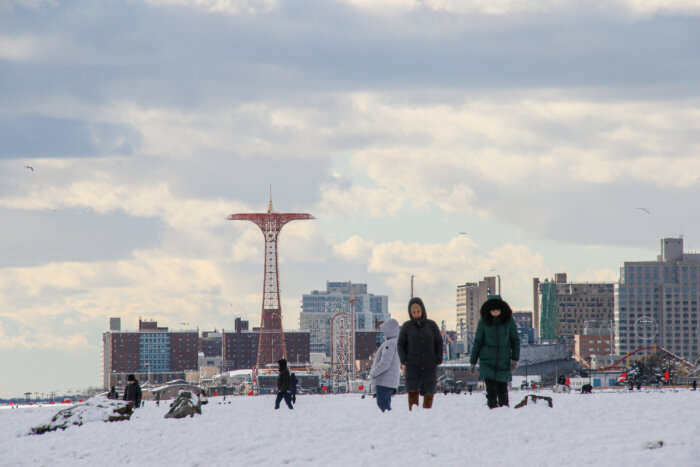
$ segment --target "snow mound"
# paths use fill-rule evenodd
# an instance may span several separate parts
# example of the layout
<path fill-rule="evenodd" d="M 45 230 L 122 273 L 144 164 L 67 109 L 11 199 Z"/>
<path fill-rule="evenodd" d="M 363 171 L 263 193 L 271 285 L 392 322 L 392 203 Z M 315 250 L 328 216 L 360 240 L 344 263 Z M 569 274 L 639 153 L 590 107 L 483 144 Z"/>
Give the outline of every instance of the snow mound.
<path fill-rule="evenodd" d="M 133 403 L 125 401 L 109 399 L 104 396 L 96 396 L 86 401 L 60 411 L 54 415 L 49 423 L 31 428 L 30 434 L 42 434 L 59 429 L 64 430 L 71 426 L 81 426 L 86 423 L 97 422 L 111 422 L 116 421 L 129 420 L 133 412 Z"/>

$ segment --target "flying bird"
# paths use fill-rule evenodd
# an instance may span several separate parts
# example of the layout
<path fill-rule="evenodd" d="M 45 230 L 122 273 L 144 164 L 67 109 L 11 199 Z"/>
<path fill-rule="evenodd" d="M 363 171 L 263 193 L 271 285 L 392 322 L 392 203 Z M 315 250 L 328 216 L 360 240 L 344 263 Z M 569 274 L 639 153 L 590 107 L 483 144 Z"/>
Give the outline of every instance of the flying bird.
<path fill-rule="evenodd" d="M 26 165 L 28 166 L 25 166 L 26 169 L 30 169 L 33 173 L 34 170 L 33 167 Z"/>
<path fill-rule="evenodd" d="M 460 230 L 459 234 L 463 235 L 467 235 L 467 233 L 465 232 L 461 232 Z"/>
<path fill-rule="evenodd" d="M 641 210 L 647 213 L 648 214 L 650 214 L 650 211 L 648 209 L 641 207 L 639 207 L 635 209 L 640 210 Z"/>

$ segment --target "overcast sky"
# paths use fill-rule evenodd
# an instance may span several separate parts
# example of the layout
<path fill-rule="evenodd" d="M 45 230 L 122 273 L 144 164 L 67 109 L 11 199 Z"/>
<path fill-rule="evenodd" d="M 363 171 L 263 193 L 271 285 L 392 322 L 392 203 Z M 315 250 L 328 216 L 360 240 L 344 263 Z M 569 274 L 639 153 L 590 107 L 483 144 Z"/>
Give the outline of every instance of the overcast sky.
<path fill-rule="evenodd" d="M 686 250 L 700 249 L 700 0 L 131 0 L 115 1 L 7 0 L 0 2 L 0 303 L 0 397 L 82 388 L 99 383 L 100 340 L 111 316 L 121 317 L 123 329 L 137 329 L 139 316 L 172 328 L 229 329 L 238 315 L 259 325 L 262 294 L 263 237 L 254 225 L 224 220 L 231 213 L 265 211 L 271 182 L 276 211 L 311 213 L 318 219 L 288 224 L 280 236 L 280 279 L 285 329 L 297 329 L 302 294 L 324 289 L 326 279 L 367 283 L 371 293 L 388 295 L 392 317 L 404 321 L 412 274 L 431 318 L 455 328 L 455 286 L 500 274 L 504 299 L 518 310 L 532 310 L 532 278 L 567 272 L 571 281 L 617 281 L 623 260 L 655 260 L 661 238 L 684 235 Z"/>

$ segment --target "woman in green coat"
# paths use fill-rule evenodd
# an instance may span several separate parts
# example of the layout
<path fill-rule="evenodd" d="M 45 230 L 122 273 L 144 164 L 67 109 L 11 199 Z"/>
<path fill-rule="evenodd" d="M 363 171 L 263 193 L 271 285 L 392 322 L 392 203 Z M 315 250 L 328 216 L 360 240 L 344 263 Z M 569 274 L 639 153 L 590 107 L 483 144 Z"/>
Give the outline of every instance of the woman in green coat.
<path fill-rule="evenodd" d="M 482 306 L 480 311 L 481 315 L 475 335 L 470 360 L 472 373 L 474 373 L 477 360 L 479 364 L 479 378 L 485 381 L 487 402 L 489 408 L 508 406 L 508 383 L 512 378 L 512 373 L 517 367 L 520 354 L 520 343 L 517 331 L 517 327 L 512 317 L 512 311 L 509 305 L 498 295 L 492 295 Z"/>

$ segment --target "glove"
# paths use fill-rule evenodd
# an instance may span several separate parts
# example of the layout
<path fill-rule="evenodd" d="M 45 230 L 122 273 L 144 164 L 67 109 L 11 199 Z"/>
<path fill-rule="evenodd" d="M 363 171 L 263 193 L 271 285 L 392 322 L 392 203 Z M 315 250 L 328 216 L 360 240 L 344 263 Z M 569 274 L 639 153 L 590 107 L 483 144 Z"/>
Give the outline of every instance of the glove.
<path fill-rule="evenodd" d="M 518 367 L 518 360 L 511 360 L 511 364 L 510 365 L 511 371 L 515 371 Z"/>
<path fill-rule="evenodd" d="M 476 366 L 475 364 L 470 364 L 470 368 L 469 370 L 472 375 L 475 374 Z"/>

